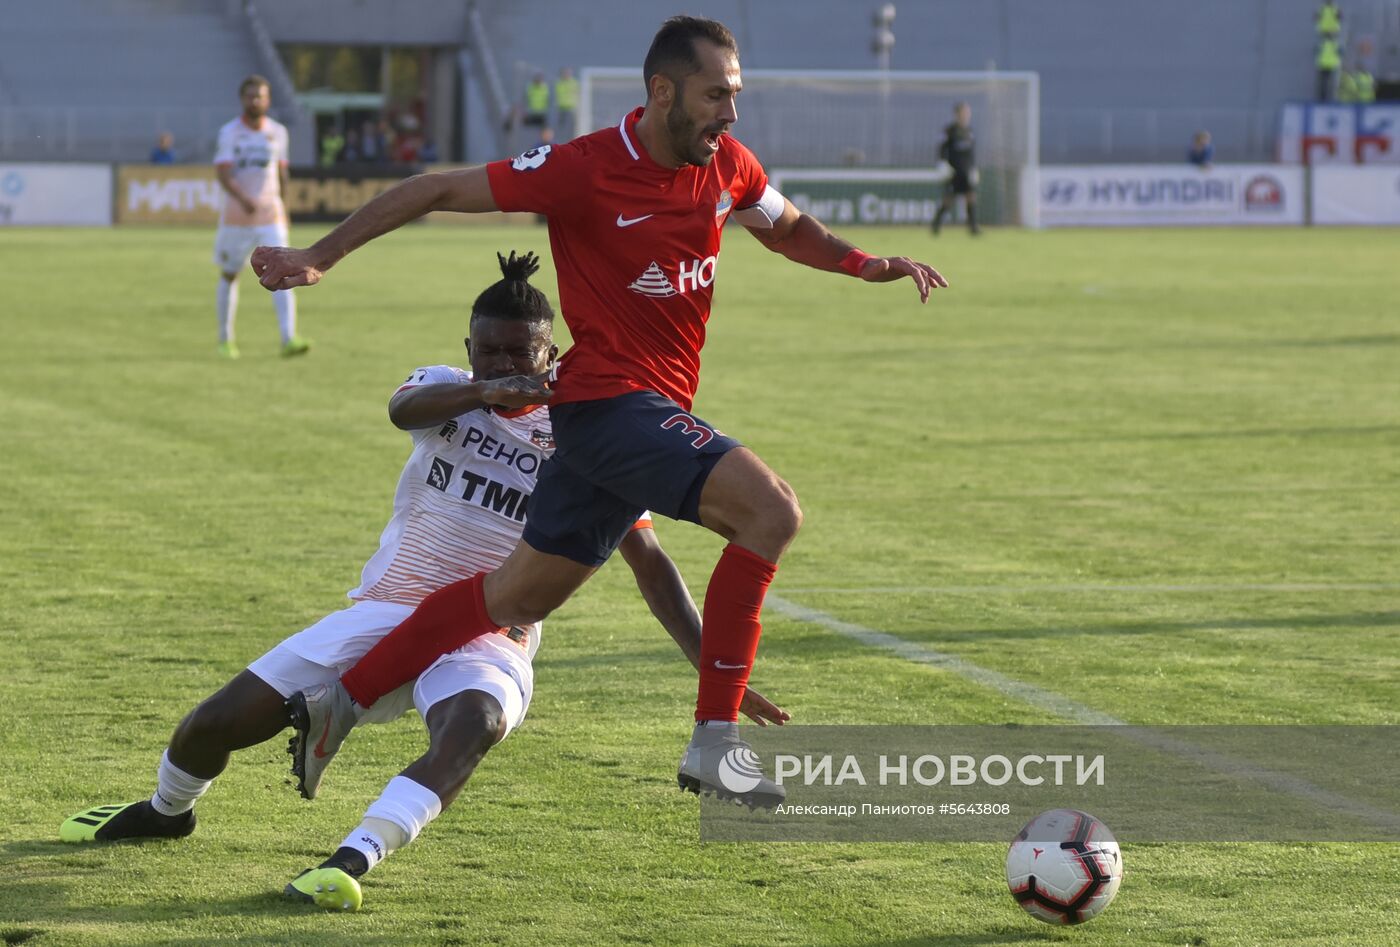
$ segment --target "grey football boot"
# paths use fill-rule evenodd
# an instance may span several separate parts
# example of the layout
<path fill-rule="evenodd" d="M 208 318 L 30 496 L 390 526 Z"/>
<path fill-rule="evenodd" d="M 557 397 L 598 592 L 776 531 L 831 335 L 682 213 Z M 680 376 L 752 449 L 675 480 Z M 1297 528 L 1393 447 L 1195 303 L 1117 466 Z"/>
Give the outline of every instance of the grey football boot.
<path fill-rule="evenodd" d="M 292 757 L 292 773 L 297 779 L 297 789 L 304 798 L 314 800 L 325 770 L 358 720 L 360 711 L 340 681 L 336 679 L 328 684 L 318 685 L 294 694 L 286 701 L 294 733 L 288 745 L 288 752 Z"/>
<path fill-rule="evenodd" d="M 782 786 L 764 777 L 759 757 L 739 735 L 737 723 L 711 722 L 697 724 L 679 766 L 678 781 L 680 788 L 701 795 L 711 795 L 751 807 L 773 808 L 785 800 L 786 794 Z"/>

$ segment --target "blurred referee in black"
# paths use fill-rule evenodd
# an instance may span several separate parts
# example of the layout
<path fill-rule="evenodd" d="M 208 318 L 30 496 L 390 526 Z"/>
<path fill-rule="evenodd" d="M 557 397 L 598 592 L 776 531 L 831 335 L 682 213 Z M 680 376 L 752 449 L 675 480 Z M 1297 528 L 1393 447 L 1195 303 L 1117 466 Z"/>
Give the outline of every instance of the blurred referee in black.
<path fill-rule="evenodd" d="M 980 233 L 976 210 L 976 188 L 978 176 L 975 165 L 974 146 L 974 136 L 971 126 L 971 109 L 969 103 L 961 102 L 954 107 L 955 121 L 946 126 L 944 139 L 939 149 L 940 160 L 950 165 L 953 171 L 952 177 L 944 187 L 941 203 L 932 223 L 932 231 L 936 235 L 940 232 L 943 219 L 952 207 L 956 196 L 960 195 L 964 197 L 969 233 L 975 236 Z"/>

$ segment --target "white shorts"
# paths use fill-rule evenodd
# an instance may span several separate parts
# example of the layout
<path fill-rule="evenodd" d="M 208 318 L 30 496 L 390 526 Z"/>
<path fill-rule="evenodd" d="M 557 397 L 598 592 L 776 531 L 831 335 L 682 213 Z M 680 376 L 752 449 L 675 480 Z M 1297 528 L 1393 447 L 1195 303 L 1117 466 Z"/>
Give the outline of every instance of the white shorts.
<path fill-rule="evenodd" d="M 415 708 L 425 719 L 430 708 L 439 701 L 469 690 L 481 691 L 494 697 L 503 709 L 507 735 L 523 720 L 532 695 L 534 671 L 524 650 L 501 635 L 490 634 L 474 639 L 458 650 L 440 657 L 413 682 L 409 682 L 379 700 L 361 716 L 359 723 L 386 723 Z M 366 600 L 332 614 L 287 639 L 250 664 L 249 670 L 285 697 L 304 689 L 336 679 L 415 610 L 410 606 Z"/>
<path fill-rule="evenodd" d="M 248 266 L 252 252 L 258 245 L 287 246 L 289 242 L 288 228 L 284 222 L 258 226 L 235 226 L 220 224 L 217 231 L 212 261 L 225 273 L 237 273 Z"/>

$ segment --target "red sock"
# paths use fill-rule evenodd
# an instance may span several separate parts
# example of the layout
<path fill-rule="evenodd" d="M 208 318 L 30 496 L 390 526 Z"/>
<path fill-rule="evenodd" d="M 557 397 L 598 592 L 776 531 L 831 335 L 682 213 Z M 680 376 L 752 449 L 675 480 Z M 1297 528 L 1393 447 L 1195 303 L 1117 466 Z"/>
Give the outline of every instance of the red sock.
<path fill-rule="evenodd" d="M 478 636 L 499 630 L 486 611 L 483 572 L 469 579 L 452 583 L 426 597 L 409 617 L 395 628 L 340 677 L 345 688 L 362 708 L 369 708 L 380 698 L 423 673 L 439 656 L 455 650 Z"/>
<path fill-rule="evenodd" d="M 776 565 L 748 550 L 731 543 L 723 551 L 706 591 L 703 614 L 699 692 L 695 720 L 719 720 L 736 721 L 755 657 L 761 632 L 760 615 L 765 594 L 776 573 Z"/>

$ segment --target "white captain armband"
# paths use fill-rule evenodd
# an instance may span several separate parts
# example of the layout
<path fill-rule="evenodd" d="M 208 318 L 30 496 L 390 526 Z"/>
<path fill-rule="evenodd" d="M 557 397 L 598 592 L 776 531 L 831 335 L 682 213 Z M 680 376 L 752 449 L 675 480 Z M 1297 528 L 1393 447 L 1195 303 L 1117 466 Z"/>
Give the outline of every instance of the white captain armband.
<path fill-rule="evenodd" d="M 754 229 L 771 229 L 786 207 L 786 198 L 769 184 L 756 204 L 734 211 L 733 218 L 746 227 Z"/>

